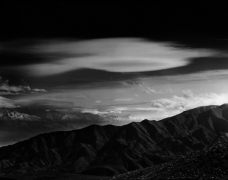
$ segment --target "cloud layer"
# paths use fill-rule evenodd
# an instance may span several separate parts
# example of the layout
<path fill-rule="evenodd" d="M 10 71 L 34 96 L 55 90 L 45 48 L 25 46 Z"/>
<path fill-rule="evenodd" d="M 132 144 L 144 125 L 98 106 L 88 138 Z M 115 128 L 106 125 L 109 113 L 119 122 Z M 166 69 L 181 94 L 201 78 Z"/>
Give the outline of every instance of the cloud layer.
<path fill-rule="evenodd" d="M 33 53 L 39 54 L 45 57 L 49 57 L 56 53 L 57 58 L 60 53 L 66 56 L 61 56 L 54 61 L 51 58 L 49 62 L 29 65 L 23 67 L 32 74 L 40 76 L 56 74 L 82 68 L 87 68 L 103 70 L 113 72 L 133 72 L 152 71 L 177 67 L 184 66 L 189 63 L 189 58 L 198 57 L 210 56 L 212 53 L 204 49 L 188 49 L 174 48 L 174 44 L 170 43 L 162 43 L 147 41 L 143 39 L 135 38 L 111 38 L 109 39 L 101 39 L 78 41 L 48 41 L 42 44 L 37 45 L 30 50 Z"/>

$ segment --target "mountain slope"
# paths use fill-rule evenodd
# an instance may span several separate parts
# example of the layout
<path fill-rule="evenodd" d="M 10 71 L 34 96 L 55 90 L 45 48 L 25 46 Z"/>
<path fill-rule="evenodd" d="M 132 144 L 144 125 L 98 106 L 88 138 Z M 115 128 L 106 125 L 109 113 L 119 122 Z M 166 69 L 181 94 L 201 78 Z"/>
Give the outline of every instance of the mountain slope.
<path fill-rule="evenodd" d="M 199 151 L 195 151 L 179 158 L 171 162 L 151 167 L 136 170 L 112 177 L 111 180 L 118 180 L 149 179 L 158 180 L 162 179 L 166 180 L 187 179 L 193 180 L 194 179 L 210 180 L 217 179 L 227 179 L 228 175 L 228 169 L 227 171 L 228 166 L 227 162 L 228 156 L 228 144 L 227 139 L 220 137 L 216 141 L 213 145 L 208 146 Z M 111 178 L 103 178 L 103 180 L 108 180 Z"/>
<path fill-rule="evenodd" d="M 178 115 L 158 121 L 153 121 L 145 120 L 141 122 L 134 122 L 123 126 L 119 126 L 108 125 L 104 126 L 94 125 L 78 130 L 53 132 L 39 135 L 27 140 L 8 146 L 0 148 L 0 167 L 1 173 L 30 172 L 43 170 L 69 172 L 99 175 L 106 175 L 110 176 L 138 169 L 170 162 L 185 155 L 202 149 L 213 144 L 219 138 L 227 138 L 228 128 L 228 118 L 227 120 L 228 107 L 226 104 L 221 106 L 213 106 L 201 107 L 186 111 Z"/>

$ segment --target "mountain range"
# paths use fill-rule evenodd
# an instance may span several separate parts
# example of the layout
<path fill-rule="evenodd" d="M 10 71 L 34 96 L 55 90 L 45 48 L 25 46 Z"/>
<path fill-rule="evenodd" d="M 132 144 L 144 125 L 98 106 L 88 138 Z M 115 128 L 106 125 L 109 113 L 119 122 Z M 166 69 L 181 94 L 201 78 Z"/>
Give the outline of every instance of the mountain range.
<path fill-rule="evenodd" d="M 57 131 L 64 131 L 78 129 L 91 125 L 95 123 L 100 125 L 111 124 L 119 125 L 128 124 L 130 116 L 118 117 L 119 116 L 100 114 L 84 113 L 73 110 L 69 110 L 57 109 L 48 110 L 41 108 L 28 107 L 26 108 L 0 108 L 0 146 L 9 145 L 19 141 L 21 141 L 42 133 L 45 133 Z"/>
<path fill-rule="evenodd" d="M 0 148 L 0 174 L 4 175 L 19 174 L 25 174 L 37 172 L 56 172 L 82 174 L 86 175 L 115 176 L 131 171 L 143 169 L 150 167 L 155 167 L 169 163 L 174 162 L 178 159 L 184 158 L 191 154 L 204 150 L 211 146 L 215 145 L 222 138 L 225 142 L 228 138 L 228 104 L 218 106 L 210 106 L 200 107 L 182 112 L 181 114 L 158 121 L 150 120 L 144 120 L 140 122 L 133 122 L 122 126 L 108 125 L 93 125 L 80 129 L 68 131 L 60 131 L 40 134 L 31 138 L 12 145 L 6 146 Z M 11 117 L 11 121 L 17 119 L 18 122 L 20 119 L 37 121 L 41 118 L 50 117 L 41 110 L 28 111 L 24 109 L 19 109 L 11 115 L 7 109 L 1 109 L 0 114 L 1 129 L 6 121 Z M 52 116 L 54 120 L 60 116 Z M 40 114 L 38 117 L 34 114 Z M 15 118 L 17 115 L 19 119 Z"/>

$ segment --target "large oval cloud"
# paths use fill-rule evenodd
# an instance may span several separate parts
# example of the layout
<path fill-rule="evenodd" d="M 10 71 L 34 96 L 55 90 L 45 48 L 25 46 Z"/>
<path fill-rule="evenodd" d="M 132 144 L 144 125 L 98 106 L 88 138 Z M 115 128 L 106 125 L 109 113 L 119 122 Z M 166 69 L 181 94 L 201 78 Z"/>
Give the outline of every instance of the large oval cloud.
<path fill-rule="evenodd" d="M 54 54 L 63 54 L 67 55 L 55 61 L 49 61 L 42 63 L 23 66 L 23 68 L 32 74 L 42 76 L 56 74 L 82 68 L 87 68 L 103 70 L 113 72 L 135 72 L 152 71 L 183 66 L 189 64 L 189 58 L 197 57 L 210 56 L 212 52 L 205 49 L 193 49 L 179 48 L 175 47 L 175 44 L 154 42 L 138 38 L 109 38 L 105 39 L 100 39 L 76 41 L 59 40 L 51 41 L 43 41 L 43 43 L 33 47 L 32 51 L 47 57 Z"/>

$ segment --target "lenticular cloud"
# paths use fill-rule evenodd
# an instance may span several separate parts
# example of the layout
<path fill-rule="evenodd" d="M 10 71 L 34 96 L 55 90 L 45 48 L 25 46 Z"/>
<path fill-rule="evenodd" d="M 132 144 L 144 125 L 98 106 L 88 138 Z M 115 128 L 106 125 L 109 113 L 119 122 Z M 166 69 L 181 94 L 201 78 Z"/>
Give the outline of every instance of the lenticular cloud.
<path fill-rule="evenodd" d="M 55 54 L 58 58 L 59 54 L 63 54 L 65 56 L 60 56 L 54 63 L 52 58 L 49 62 L 28 65 L 23 68 L 32 74 L 30 75 L 36 75 L 41 76 L 57 74 L 77 69 L 86 68 L 103 70 L 113 72 L 135 72 L 152 71 L 165 69 L 184 66 L 189 63 L 189 58 L 210 56 L 213 53 L 205 49 L 195 50 L 192 49 L 174 48 L 175 45 L 170 43 L 159 43 L 137 38 L 109 38 L 105 39 L 100 39 L 80 41 L 49 41 L 43 44 L 38 44 L 35 49 L 29 50 L 33 53 L 39 54 L 48 58 L 49 56 Z"/>

